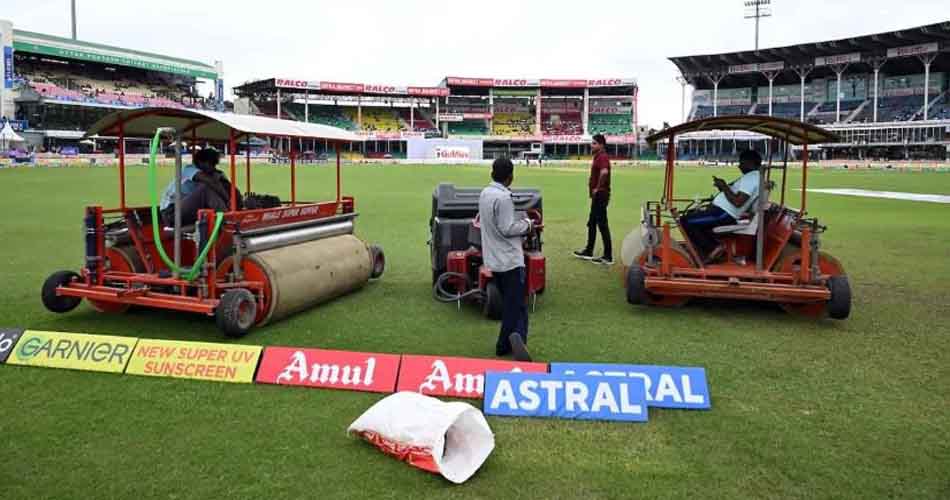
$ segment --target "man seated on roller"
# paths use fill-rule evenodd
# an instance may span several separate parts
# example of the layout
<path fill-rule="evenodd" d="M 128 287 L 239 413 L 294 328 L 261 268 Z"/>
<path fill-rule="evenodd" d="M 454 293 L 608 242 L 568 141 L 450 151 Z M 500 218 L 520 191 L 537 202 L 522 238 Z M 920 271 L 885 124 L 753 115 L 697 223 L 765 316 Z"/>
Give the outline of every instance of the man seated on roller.
<path fill-rule="evenodd" d="M 734 224 L 748 213 L 759 193 L 761 157 L 759 153 L 753 150 L 744 150 L 739 156 L 739 168 L 743 175 L 733 183 L 727 183 L 723 179 L 713 176 L 715 187 L 721 192 L 712 199 L 711 204 L 699 210 L 688 213 L 680 218 L 680 225 L 703 259 L 708 262 L 719 256 L 719 242 L 714 233 L 716 227 Z"/>
<path fill-rule="evenodd" d="M 198 211 L 202 209 L 213 209 L 217 211 L 226 211 L 230 209 L 230 199 L 231 185 L 224 173 L 216 169 L 220 159 L 219 153 L 210 147 L 196 152 L 193 157 L 193 164 L 186 166 L 182 169 L 181 200 L 181 217 L 182 225 L 193 225 L 197 219 Z M 163 223 L 171 227 L 174 223 L 174 213 L 175 181 L 173 178 L 163 193 L 160 205 Z M 238 208 L 242 207 L 243 201 L 240 192 L 235 188 Z"/>

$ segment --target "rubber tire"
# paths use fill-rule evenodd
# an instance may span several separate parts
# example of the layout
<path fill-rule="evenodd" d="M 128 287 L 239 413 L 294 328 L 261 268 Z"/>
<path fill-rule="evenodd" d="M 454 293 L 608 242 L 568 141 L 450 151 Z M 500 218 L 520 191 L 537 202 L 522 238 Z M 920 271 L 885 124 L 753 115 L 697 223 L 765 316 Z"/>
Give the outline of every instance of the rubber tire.
<path fill-rule="evenodd" d="M 502 295 L 497 285 L 494 281 L 491 281 L 487 284 L 482 304 L 483 314 L 486 318 L 497 321 L 502 319 L 503 307 Z"/>
<path fill-rule="evenodd" d="M 79 279 L 79 275 L 71 271 L 58 271 L 49 276 L 42 286 L 41 298 L 44 305 L 49 311 L 57 313 L 66 313 L 76 308 L 81 303 L 81 298 L 68 296 L 57 296 L 56 291 L 57 287 L 69 284 L 71 281 Z"/>
<path fill-rule="evenodd" d="M 369 250 L 372 268 L 371 270 L 370 279 L 378 279 L 384 274 L 386 265 L 386 259 L 382 247 L 375 245 L 370 245 Z"/>
<path fill-rule="evenodd" d="M 849 317 L 851 308 L 851 291 L 849 282 L 847 276 L 843 275 L 829 277 L 828 286 L 831 292 L 831 297 L 828 302 L 827 309 L 829 317 L 835 319 L 845 319 Z"/>
<path fill-rule="evenodd" d="M 647 303 L 645 285 L 645 274 L 640 266 L 635 263 L 628 269 L 626 293 L 628 303 L 634 305 L 644 304 Z"/>
<path fill-rule="evenodd" d="M 236 338 L 242 337 L 248 333 L 254 325 L 257 315 L 257 301 L 251 292 L 242 288 L 237 288 L 228 291 L 222 295 L 215 312 L 216 324 L 220 331 L 229 337 Z"/>

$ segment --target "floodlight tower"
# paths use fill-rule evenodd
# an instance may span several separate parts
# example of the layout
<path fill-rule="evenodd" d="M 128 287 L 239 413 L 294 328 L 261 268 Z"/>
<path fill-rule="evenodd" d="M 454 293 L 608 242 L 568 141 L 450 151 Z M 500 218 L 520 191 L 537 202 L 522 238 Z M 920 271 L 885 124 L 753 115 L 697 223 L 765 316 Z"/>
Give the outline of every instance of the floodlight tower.
<path fill-rule="evenodd" d="M 71 0 L 71 36 L 73 40 L 77 40 L 77 35 L 76 12 L 76 0 Z"/>
<path fill-rule="evenodd" d="M 745 19 L 755 19 L 755 50 L 757 51 L 759 47 L 759 24 L 760 18 L 767 17 L 771 17 L 771 0 L 744 0 L 745 12 Z"/>

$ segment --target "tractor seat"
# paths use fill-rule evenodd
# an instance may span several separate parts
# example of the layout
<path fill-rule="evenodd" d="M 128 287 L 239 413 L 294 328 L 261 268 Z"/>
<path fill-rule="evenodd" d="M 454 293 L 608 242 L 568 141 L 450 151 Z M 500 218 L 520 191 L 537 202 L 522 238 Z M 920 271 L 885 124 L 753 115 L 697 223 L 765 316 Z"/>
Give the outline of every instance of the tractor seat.
<path fill-rule="evenodd" d="M 725 234 L 748 235 L 755 235 L 758 227 L 758 214 L 755 214 L 751 219 L 739 219 L 736 224 L 715 227 L 713 230 L 715 234 Z"/>

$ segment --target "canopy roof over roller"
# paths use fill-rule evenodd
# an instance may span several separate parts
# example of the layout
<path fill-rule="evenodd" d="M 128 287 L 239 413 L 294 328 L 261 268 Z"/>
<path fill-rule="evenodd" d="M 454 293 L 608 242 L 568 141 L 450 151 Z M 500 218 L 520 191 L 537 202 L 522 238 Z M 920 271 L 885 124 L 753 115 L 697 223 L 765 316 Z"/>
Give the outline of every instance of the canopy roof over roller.
<path fill-rule="evenodd" d="M 181 132 L 186 139 L 193 137 L 198 140 L 227 142 L 233 129 L 235 139 L 247 136 L 266 136 L 299 138 L 354 142 L 364 140 L 361 136 L 337 127 L 265 117 L 191 109 L 182 109 L 158 107 L 149 107 L 136 109 L 116 111 L 105 116 L 90 127 L 85 136 L 118 136 L 120 123 L 125 137 L 151 138 L 159 127 L 172 127 Z"/>
<path fill-rule="evenodd" d="M 787 141 L 793 145 L 828 143 L 838 142 L 838 137 L 831 132 L 817 126 L 790 119 L 755 115 L 737 115 L 714 117 L 696 120 L 678 125 L 658 132 L 648 137 L 647 141 L 652 144 L 660 140 L 685 133 L 691 132 L 713 130 L 739 130 L 755 132 L 771 137 Z"/>

